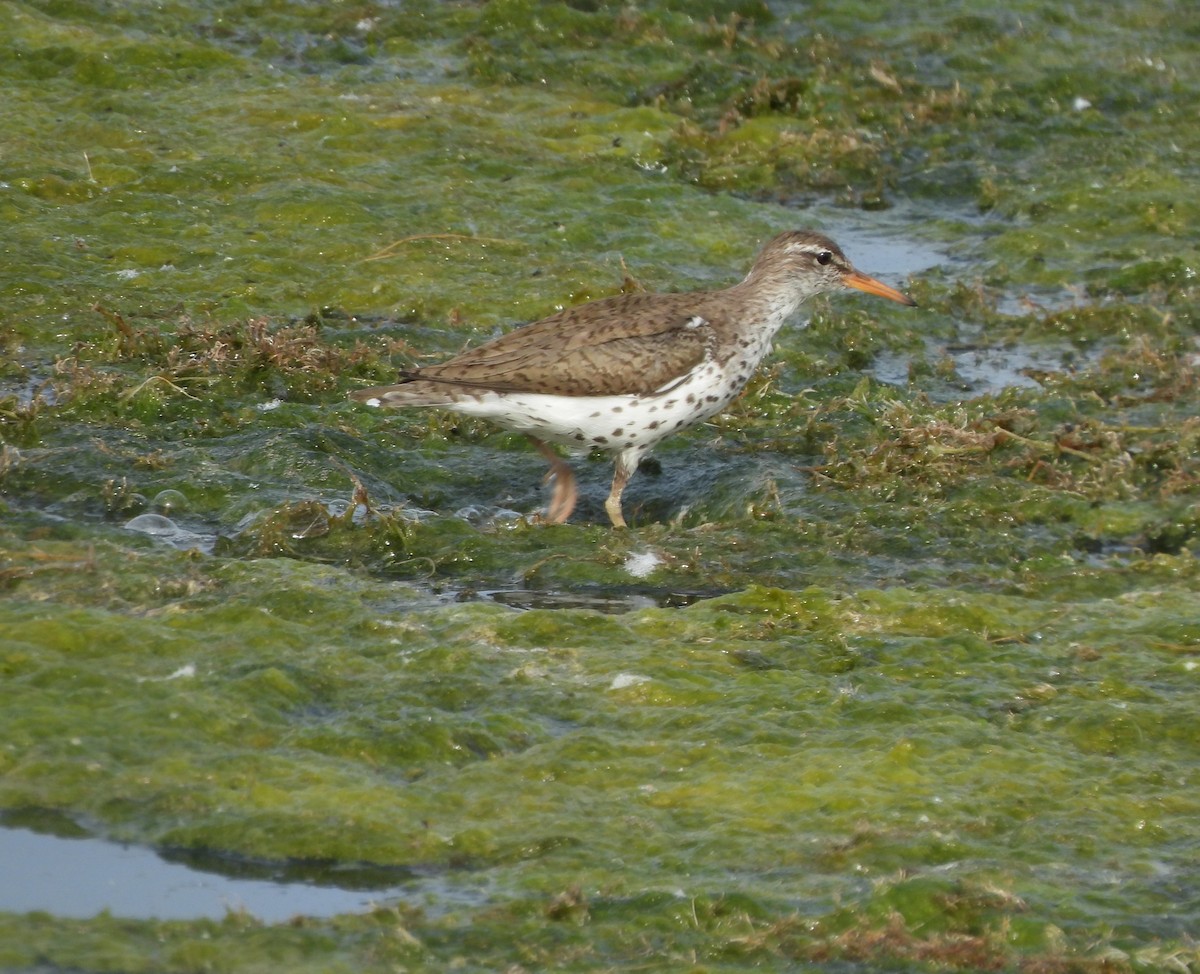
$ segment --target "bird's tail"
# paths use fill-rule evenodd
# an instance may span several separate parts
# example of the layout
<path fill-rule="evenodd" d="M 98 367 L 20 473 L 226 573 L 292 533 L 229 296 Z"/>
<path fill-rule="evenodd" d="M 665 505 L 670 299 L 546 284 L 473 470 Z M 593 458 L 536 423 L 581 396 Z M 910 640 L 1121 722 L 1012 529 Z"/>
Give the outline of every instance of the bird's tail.
<path fill-rule="evenodd" d="M 460 397 L 455 390 L 442 384 L 420 379 L 401 373 L 401 382 L 391 385 L 372 387 L 351 392 L 348 397 L 354 401 L 377 407 L 401 408 L 431 406 L 452 406 Z"/>

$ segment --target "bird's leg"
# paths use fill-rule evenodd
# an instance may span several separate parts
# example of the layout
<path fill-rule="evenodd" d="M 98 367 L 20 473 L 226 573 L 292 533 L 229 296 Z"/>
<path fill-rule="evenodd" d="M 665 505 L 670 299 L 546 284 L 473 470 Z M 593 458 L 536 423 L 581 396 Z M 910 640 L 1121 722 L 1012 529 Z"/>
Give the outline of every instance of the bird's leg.
<path fill-rule="evenodd" d="M 605 508 L 614 527 L 623 528 L 627 527 L 622 510 L 622 494 L 629 480 L 637 469 L 640 459 L 640 453 L 633 452 L 619 454 L 616 460 L 614 476 L 610 493 L 605 502 Z"/>
<path fill-rule="evenodd" d="M 551 466 L 543 482 L 554 480 L 554 487 L 550 504 L 545 519 L 548 524 L 563 524 L 570 516 L 576 504 L 578 491 L 575 477 L 571 468 L 548 444 L 533 436 L 528 437 Z"/>

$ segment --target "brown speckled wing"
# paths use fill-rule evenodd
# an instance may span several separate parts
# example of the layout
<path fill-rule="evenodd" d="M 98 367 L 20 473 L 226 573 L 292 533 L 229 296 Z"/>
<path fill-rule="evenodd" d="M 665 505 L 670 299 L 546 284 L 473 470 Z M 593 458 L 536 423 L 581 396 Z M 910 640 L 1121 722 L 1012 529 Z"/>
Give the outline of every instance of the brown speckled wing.
<path fill-rule="evenodd" d="M 702 295 L 655 295 L 638 293 L 617 296 L 575 307 L 509 333 L 446 362 L 423 368 L 413 374 L 414 380 L 507 392 L 532 392 L 572 396 L 648 394 L 676 380 L 702 361 L 714 340 L 713 332 L 702 312 L 705 302 Z"/>

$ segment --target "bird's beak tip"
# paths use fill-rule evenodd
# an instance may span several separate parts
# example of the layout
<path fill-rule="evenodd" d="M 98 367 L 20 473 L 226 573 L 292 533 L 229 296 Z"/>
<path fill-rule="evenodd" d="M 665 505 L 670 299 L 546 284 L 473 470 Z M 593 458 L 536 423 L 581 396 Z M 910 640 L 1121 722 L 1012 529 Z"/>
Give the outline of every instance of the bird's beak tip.
<path fill-rule="evenodd" d="M 916 306 L 916 302 L 903 293 L 876 279 L 855 270 L 846 274 L 843 279 L 846 286 L 889 299 L 907 306 Z"/>

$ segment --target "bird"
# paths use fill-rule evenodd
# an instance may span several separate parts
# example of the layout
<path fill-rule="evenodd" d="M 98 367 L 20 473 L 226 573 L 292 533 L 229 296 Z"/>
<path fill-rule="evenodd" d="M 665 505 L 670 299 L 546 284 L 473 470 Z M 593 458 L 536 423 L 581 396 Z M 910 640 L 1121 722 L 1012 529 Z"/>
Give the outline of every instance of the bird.
<path fill-rule="evenodd" d="M 744 279 L 728 288 L 684 293 L 622 293 L 573 306 L 509 332 L 443 362 L 400 371 L 398 383 L 352 391 L 350 399 L 373 407 L 436 407 L 487 420 L 505 429 L 526 434 L 550 465 L 544 481 L 555 485 L 543 521 L 564 524 L 575 508 L 579 490 L 571 467 L 549 444 L 604 451 L 614 457 L 615 471 L 605 509 L 613 528 L 626 528 L 621 496 L 641 461 L 664 438 L 716 415 L 739 395 L 771 348 L 776 333 L 806 299 L 824 292 L 854 289 L 913 307 L 914 301 L 896 289 L 855 269 L 836 243 L 816 231 L 792 230 L 775 235 L 761 250 Z"/>

